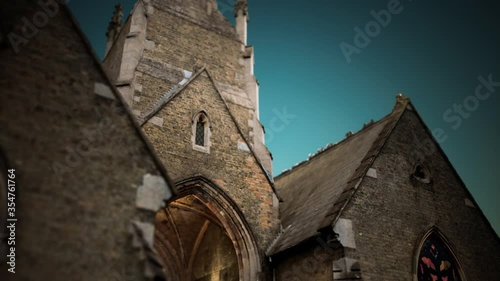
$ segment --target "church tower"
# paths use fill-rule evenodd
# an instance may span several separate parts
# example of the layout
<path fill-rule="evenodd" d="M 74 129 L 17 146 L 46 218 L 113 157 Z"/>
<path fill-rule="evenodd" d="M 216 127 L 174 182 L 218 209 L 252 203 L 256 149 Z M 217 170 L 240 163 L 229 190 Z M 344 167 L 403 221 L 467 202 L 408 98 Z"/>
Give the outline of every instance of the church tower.
<path fill-rule="evenodd" d="M 115 10 L 112 17 L 108 27 L 108 29 L 106 33 L 107 40 L 105 52 L 106 56 L 113 44 L 113 43 L 120 31 L 122 24 L 122 19 L 123 15 L 122 10 L 122 6 L 121 4 L 117 4 L 116 6 L 115 4 Z"/>
<path fill-rule="evenodd" d="M 108 48 L 104 62 L 106 71 L 130 108 L 176 184 L 179 196 L 156 215 L 155 245 L 163 264 L 163 276 L 168 280 L 267 280 L 265 252 L 280 229 L 278 214 L 279 199 L 275 191 L 272 175 L 272 158 L 264 143 L 264 129 L 259 120 L 259 86 L 254 74 L 254 49 L 247 43 L 248 3 L 244 0 L 239 0 L 234 4 L 235 27 L 219 12 L 216 0 L 139 0 L 123 25 L 117 28 L 117 11 L 113 17 L 108 31 L 120 30 L 114 35 L 108 32 Z"/>

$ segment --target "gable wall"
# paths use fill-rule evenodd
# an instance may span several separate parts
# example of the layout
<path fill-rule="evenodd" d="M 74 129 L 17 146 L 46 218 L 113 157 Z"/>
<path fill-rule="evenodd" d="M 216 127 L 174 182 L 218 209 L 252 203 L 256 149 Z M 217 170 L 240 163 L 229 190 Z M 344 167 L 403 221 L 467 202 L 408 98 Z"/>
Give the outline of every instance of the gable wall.
<path fill-rule="evenodd" d="M 145 214 L 136 209 L 136 194 L 145 174 L 160 175 L 151 155 L 119 102 L 113 102 L 94 93 L 95 83 L 107 84 L 96 63 L 76 31 L 65 10 L 61 6 L 59 12 L 16 54 L 10 49 L 0 49 L 0 146 L 9 162 L 8 168 L 16 168 L 16 207 L 18 222 L 16 228 L 16 280 L 102 280 L 115 279 L 144 280 L 138 252 L 133 248 L 129 229 L 131 220 L 149 220 L 152 224 L 155 213 Z M 20 19 L 41 9 L 35 5 L 23 13 L 11 16 L 15 23 L 21 28 Z M 1 276 L 8 274 L 2 253 L 0 268 Z M 23 3 L 15 1 L 4 5 L 26 7 Z M 54 168 L 55 163 L 60 164 L 60 170 Z M 22 34 L 18 28 L 15 33 Z"/>
<path fill-rule="evenodd" d="M 286 281 L 290 280 L 297 281 L 307 281 L 311 280 L 320 281 L 333 281 L 332 264 L 333 258 L 341 256 L 342 251 L 339 249 L 334 250 L 327 247 L 324 247 L 314 239 L 312 239 L 300 245 L 284 251 L 277 255 L 273 256 L 273 263 L 275 280 L 280 281 Z"/>
<path fill-rule="evenodd" d="M 219 186 L 240 208 L 251 227 L 260 248 L 264 249 L 275 236 L 278 226 L 278 207 L 271 187 L 264 173 L 250 152 L 238 148 L 238 142 L 243 145 L 244 141 L 223 102 L 206 73 L 203 72 L 181 92 L 172 99 L 155 117 L 163 119 L 163 124 L 154 124 L 150 121 L 144 125 L 144 131 L 155 147 L 162 160 L 169 169 L 169 173 L 174 181 L 177 181 L 201 174 Z M 204 110 L 207 114 L 211 124 L 210 153 L 201 152 L 193 149 L 192 136 L 192 119 L 199 110 Z"/>
<path fill-rule="evenodd" d="M 343 218 L 352 220 L 356 249 L 352 257 L 360 261 L 363 280 L 381 280 L 390 281 L 413 280 L 416 247 L 427 230 L 433 225 L 437 226 L 448 239 L 462 264 L 469 280 L 497 280 L 500 271 L 497 265 L 500 264 L 500 242 L 477 208 L 472 208 L 465 205 L 465 199 L 470 197 L 443 156 L 431 141 L 424 128 L 413 111 L 407 110 L 403 115 L 372 167 L 377 171 L 377 178 L 365 177 L 364 181 L 342 214 Z M 414 164 L 419 158 L 432 174 L 432 187 L 411 179 L 410 175 L 413 171 Z"/>

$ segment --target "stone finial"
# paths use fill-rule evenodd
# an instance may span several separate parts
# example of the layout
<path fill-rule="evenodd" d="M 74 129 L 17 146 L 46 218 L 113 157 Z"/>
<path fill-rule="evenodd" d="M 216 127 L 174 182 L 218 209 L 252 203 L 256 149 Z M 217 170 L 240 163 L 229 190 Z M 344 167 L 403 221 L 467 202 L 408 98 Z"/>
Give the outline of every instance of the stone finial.
<path fill-rule="evenodd" d="M 409 98 L 404 95 L 405 94 L 399 93 L 396 97 L 397 102 L 403 103 L 409 101 Z"/>
<path fill-rule="evenodd" d="M 234 6 L 234 15 L 236 20 L 236 24 L 235 26 L 238 37 L 245 47 L 247 44 L 247 22 L 249 21 L 248 10 L 248 5 L 246 0 L 237 0 L 237 1 Z"/>
<path fill-rule="evenodd" d="M 242 14 L 247 16 L 248 18 L 248 4 L 246 0 L 239 0 L 235 3 L 234 8 L 234 16 L 237 17 L 240 10 L 241 12 L 242 10 Z"/>
<path fill-rule="evenodd" d="M 401 112 L 401 110 L 403 110 L 409 105 L 410 99 L 403 94 L 402 93 L 398 93 L 400 94 L 396 95 L 396 104 L 394 105 L 393 112 Z"/>
<path fill-rule="evenodd" d="M 122 16 L 123 18 L 122 5 L 120 4 L 115 4 L 115 9 L 107 30 L 106 34 L 107 40 L 105 52 L 105 56 L 107 55 L 111 48 L 113 44 L 115 39 L 119 33 L 121 29 L 122 25 Z"/>
<path fill-rule="evenodd" d="M 107 30 L 106 36 L 108 37 L 108 41 L 110 39 L 114 39 L 118 34 L 122 26 L 123 9 L 121 4 L 120 3 L 115 5 L 115 9 Z"/>

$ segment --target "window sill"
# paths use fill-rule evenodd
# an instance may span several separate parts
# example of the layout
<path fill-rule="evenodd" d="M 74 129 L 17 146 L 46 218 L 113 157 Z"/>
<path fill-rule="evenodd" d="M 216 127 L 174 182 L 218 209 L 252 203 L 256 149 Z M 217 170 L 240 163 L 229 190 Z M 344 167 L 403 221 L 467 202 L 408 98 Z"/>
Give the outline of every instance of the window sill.
<path fill-rule="evenodd" d="M 203 152 L 209 154 L 210 154 L 210 152 L 209 148 L 197 145 L 193 145 L 193 150 L 200 151 L 198 152 Z"/>

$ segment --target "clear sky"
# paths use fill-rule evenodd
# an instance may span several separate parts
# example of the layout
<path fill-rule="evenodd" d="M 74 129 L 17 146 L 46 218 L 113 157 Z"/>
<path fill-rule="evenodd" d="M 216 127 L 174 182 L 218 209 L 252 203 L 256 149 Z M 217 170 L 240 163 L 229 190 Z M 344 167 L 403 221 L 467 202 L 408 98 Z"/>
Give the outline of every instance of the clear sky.
<path fill-rule="evenodd" d="M 396 0 L 310 0 L 306 1 L 286 0 L 275 1 L 249 0 L 249 43 L 255 47 L 256 62 L 255 71 L 260 84 L 261 120 L 267 131 L 267 145 L 273 154 L 275 175 L 301 161 L 328 143 L 342 140 L 348 131 L 357 131 L 371 119 L 377 120 L 390 112 L 395 102 L 395 95 L 401 92 L 409 97 L 431 130 L 442 129 L 446 135 L 446 140 L 441 142 L 442 147 L 495 229 L 500 233 L 500 176 L 498 163 L 500 158 L 500 86 L 495 86 L 496 81 L 500 82 L 500 1 L 461 1 L 401 0 L 398 5 Z M 69 5 L 97 53 L 102 56 L 105 44 L 105 32 L 116 1 L 72 0 Z M 487 80 L 490 74 L 493 86 L 481 88 L 482 100 L 474 98 L 480 75 Z M 219 0 L 219 7 L 232 22 L 233 12 L 223 7 L 232 6 L 236 0 Z M 369 43 L 356 36 L 356 27 L 364 31 L 367 26 Z M 133 6 L 135 0 L 121 0 L 126 16 Z M 384 26 L 373 25 L 373 12 L 379 14 Z M 272 121 L 287 113 L 286 123 Z M 464 103 L 463 112 L 459 113 L 456 106 Z M 390 12 L 391 20 L 387 18 L 382 10 Z M 350 52 L 349 63 L 344 52 Z"/>

